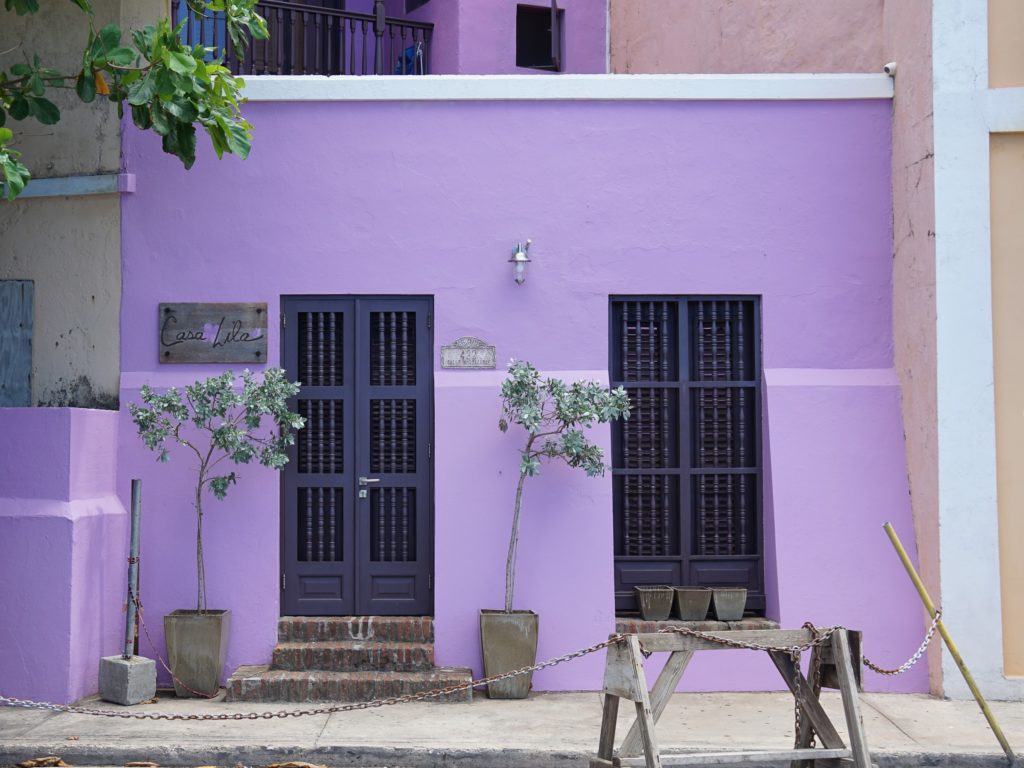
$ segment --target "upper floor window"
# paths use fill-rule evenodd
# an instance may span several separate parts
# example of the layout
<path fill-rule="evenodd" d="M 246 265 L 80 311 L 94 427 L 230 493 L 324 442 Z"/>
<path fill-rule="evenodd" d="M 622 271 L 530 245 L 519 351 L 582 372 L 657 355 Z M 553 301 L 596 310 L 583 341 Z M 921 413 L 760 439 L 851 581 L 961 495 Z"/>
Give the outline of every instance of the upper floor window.
<path fill-rule="evenodd" d="M 558 8 L 556 0 L 552 0 L 550 7 L 527 5 L 518 5 L 516 20 L 516 66 L 520 67 L 554 71 L 562 71 L 562 46 L 564 11 Z"/>

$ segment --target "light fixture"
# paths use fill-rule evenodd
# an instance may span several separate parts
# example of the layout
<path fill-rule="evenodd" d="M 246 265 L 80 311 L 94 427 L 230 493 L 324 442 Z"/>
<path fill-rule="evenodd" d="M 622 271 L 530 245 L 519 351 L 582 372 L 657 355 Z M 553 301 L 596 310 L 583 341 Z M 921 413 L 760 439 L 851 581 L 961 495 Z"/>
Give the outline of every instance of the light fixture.
<path fill-rule="evenodd" d="M 514 278 L 516 284 L 521 285 L 525 280 L 525 276 L 526 264 L 531 261 L 528 255 L 529 248 L 533 240 L 527 239 L 525 245 L 521 242 L 517 243 L 512 255 L 508 261 L 513 264 Z"/>

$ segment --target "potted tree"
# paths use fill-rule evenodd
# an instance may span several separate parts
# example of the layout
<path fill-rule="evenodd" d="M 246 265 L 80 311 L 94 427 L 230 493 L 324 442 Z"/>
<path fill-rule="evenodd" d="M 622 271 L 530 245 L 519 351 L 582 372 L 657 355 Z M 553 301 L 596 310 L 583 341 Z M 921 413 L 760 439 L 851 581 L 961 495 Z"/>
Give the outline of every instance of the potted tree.
<path fill-rule="evenodd" d="M 184 448 L 197 472 L 193 492 L 196 527 L 197 592 L 195 609 L 176 610 L 164 617 L 165 634 L 176 693 L 180 696 L 216 694 L 225 659 L 230 621 L 230 610 L 208 609 L 203 544 L 203 498 L 207 492 L 221 501 L 238 476 L 221 464 L 226 460 L 236 465 L 254 462 L 279 470 L 287 463 L 286 447 L 294 443 L 293 431 L 304 426 L 304 418 L 288 410 L 287 399 L 298 393 L 298 384 L 287 381 L 284 370 L 271 367 L 258 380 L 248 369 L 242 373 L 240 391 L 236 385 L 236 375 L 230 371 L 186 386 L 183 393 L 172 387 L 161 395 L 145 384 L 140 392 L 143 405 L 129 404 L 129 413 L 145 445 L 158 453 L 159 462 L 170 460 L 169 442 Z"/>
<path fill-rule="evenodd" d="M 520 426 L 526 431 L 526 441 L 521 453 L 518 479 L 506 567 L 504 610 L 482 610 L 480 616 L 485 675 L 490 677 L 535 663 L 539 622 L 539 616 L 533 611 L 513 609 L 516 561 L 522 500 L 526 478 L 538 475 L 542 460 L 562 460 L 571 467 L 583 469 L 588 476 L 604 475 L 603 449 L 588 440 L 583 430 L 596 423 L 606 423 L 619 418 L 628 418 L 630 405 L 627 393 L 622 387 L 610 390 L 594 380 L 567 384 L 555 378 L 542 379 L 537 370 L 528 362 L 512 360 L 501 389 L 502 411 L 499 427 L 504 433 L 512 423 Z M 532 675 L 527 674 L 488 684 L 488 696 L 492 698 L 525 698 L 530 690 Z"/>

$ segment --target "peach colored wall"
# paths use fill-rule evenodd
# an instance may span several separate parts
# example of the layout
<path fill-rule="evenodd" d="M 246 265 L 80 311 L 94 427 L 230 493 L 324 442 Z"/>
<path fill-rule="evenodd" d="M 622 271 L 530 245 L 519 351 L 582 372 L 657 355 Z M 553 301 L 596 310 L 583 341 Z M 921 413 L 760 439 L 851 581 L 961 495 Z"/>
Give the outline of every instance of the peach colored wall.
<path fill-rule="evenodd" d="M 1024 675 L 1024 581 L 1024 558 L 1020 557 L 1024 542 L 1024 478 L 1020 470 L 1024 457 L 1024 390 L 1020 385 L 1024 372 L 1024 350 L 1020 343 L 1020 329 L 1024 324 L 1024 303 L 1020 301 L 1019 289 L 1024 283 L 1024 262 L 1020 258 L 1020 245 L 1024 240 L 1024 219 L 1019 215 L 1024 203 L 1024 133 L 1011 134 L 993 134 L 990 139 L 991 228 L 992 248 L 993 333 L 995 388 L 997 467 L 1004 675 Z"/>
<path fill-rule="evenodd" d="M 995 88 L 1024 86 L 1024 3 L 1020 0 L 989 0 L 988 6 L 989 14 L 988 34 L 989 38 L 989 86 Z"/>
<path fill-rule="evenodd" d="M 611 71 L 618 73 L 733 73 L 756 72 L 878 72 L 884 66 L 882 33 L 884 0 L 743 0 L 739 3 L 725 0 L 610 0 Z"/>
<path fill-rule="evenodd" d="M 892 161 L 893 165 L 893 322 L 895 364 L 901 385 L 906 451 L 921 575 L 937 604 L 940 600 L 939 559 L 936 345 L 934 167 L 933 161 L 931 0 L 886 0 L 883 18 L 885 60 L 898 62 L 894 100 Z M 941 692 L 941 651 L 936 643 L 928 657 L 932 693 Z"/>

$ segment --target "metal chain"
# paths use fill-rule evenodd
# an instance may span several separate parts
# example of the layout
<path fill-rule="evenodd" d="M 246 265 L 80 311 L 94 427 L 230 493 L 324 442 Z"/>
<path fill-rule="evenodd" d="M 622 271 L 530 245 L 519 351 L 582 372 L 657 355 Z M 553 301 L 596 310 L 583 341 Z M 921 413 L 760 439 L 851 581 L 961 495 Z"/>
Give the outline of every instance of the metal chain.
<path fill-rule="evenodd" d="M 937 629 L 942 613 L 941 609 L 937 609 L 930 626 L 922 643 L 914 654 L 902 665 L 894 669 L 888 669 L 878 666 L 866 657 L 863 658 L 863 664 L 873 671 L 881 675 L 890 676 L 895 676 L 907 671 L 917 663 L 924 654 L 932 640 Z"/>
<path fill-rule="evenodd" d="M 123 712 L 62 705 L 0 695 L 0 705 L 122 719 L 185 721 L 237 721 L 296 717 L 354 711 L 443 697 L 466 690 L 556 666 L 599 651 L 626 640 L 630 635 L 617 633 L 598 643 L 533 665 L 451 686 L 401 696 L 315 708 L 258 713 L 253 712 L 209 715 Z M 828 642 L 832 635 L 844 627 L 835 626 L 822 630 L 808 622 L 803 626 L 813 634 L 811 640 L 803 644 L 784 646 L 765 645 L 720 637 L 715 634 L 680 626 L 661 628 L 658 633 L 671 633 L 694 637 L 728 647 L 740 649 L 786 653 L 795 661 L 797 674 L 801 674 L 799 664 L 801 652 Z M 913 665 L 923 654 L 934 634 L 941 612 L 937 612 L 923 645 L 908 662 L 896 670 L 882 670 L 864 659 L 866 666 L 883 674 L 898 674 Z M 797 701 L 796 717 L 797 735 L 800 727 L 800 709 Z"/>
<path fill-rule="evenodd" d="M 363 702 L 357 702 L 317 708 L 258 713 L 238 713 L 213 715 L 121 712 L 39 702 L 0 695 L 0 705 L 47 710 L 103 717 L 125 719 L 185 721 L 230 721 L 287 718 L 362 710 L 441 697 L 558 665 L 596 652 L 623 641 L 628 635 L 614 634 L 606 640 L 573 652 L 529 666 L 504 673 L 438 689 Z"/>

